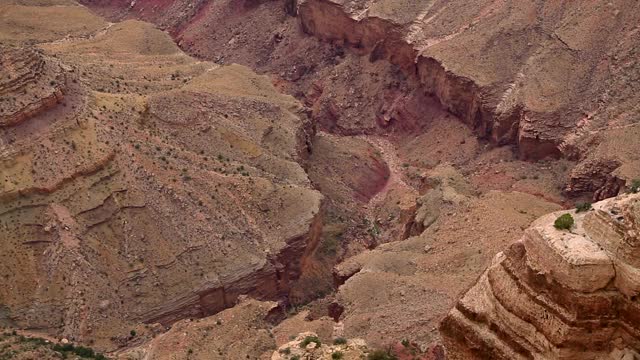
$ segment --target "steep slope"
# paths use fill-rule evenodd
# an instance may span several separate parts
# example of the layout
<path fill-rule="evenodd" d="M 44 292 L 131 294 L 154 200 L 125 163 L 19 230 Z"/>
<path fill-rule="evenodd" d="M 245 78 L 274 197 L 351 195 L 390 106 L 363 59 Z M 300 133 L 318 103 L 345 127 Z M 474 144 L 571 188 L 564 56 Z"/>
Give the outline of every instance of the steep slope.
<path fill-rule="evenodd" d="M 323 39 L 342 42 L 370 55 L 372 60 L 384 58 L 401 67 L 409 77 L 415 78 L 426 92 L 434 94 L 445 107 L 483 135 L 498 143 L 516 143 L 522 157 L 536 159 L 551 155 L 561 155 L 579 160 L 584 164 L 575 169 L 567 187 L 569 193 L 602 190 L 610 173 L 627 180 L 638 176 L 635 157 L 625 152 L 605 155 L 600 147 L 614 139 L 625 148 L 636 148 L 630 135 L 622 139 L 614 134 L 620 127 L 633 133 L 637 128 L 638 112 L 634 79 L 638 76 L 634 55 L 637 50 L 632 40 L 638 30 L 638 3 L 633 1 L 597 2 L 589 5 L 572 3 L 473 1 L 421 1 L 410 3 L 390 1 L 343 1 L 307 0 L 299 3 L 299 16 L 305 30 Z M 609 184 L 610 189 L 596 194 L 599 199 L 616 194 L 616 187 Z M 590 31 L 595 28 L 607 29 L 603 31 Z"/>
<path fill-rule="evenodd" d="M 482 136 L 497 144 L 515 144 L 522 158 L 533 159 L 562 156 L 579 162 L 566 181 L 565 191 L 572 196 L 591 195 L 598 199 L 614 196 L 627 181 L 638 177 L 636 138 L 638 127 L 636 46 L 638 3 L 630 0 L 598 1 L 588 4 L 563 1 L 557 3 L 479 0 L 459 1 L 312 0 L 281 2 L 242 1 L 198 2 L 140 0 L 129 7 L 114 1 L 85 1 L 115 18 L 138 17 L 152 21 L 171 32 L 185 51 L 211 60 L 238 62 L 277 76 L 282 87 L 313 103 L 324 88 L 339 90 L 325 93 L 330 119 L 340 127 L 362 132 L 377 127 L 405 127 L 412 119 L 406 117 L 406 107 L 412 100 L 421 101 L 421 94 L 433 95 L 442 105 Z M 366 55 L 371 63 L 386 60 L 403 71 L 398 83 L 388 85 L 372 94 L 353 86 L 347 96 L 367 95 L 376 101 L 345 102 L 339 88 L 354 85 L 354 78 L 347 82 L 328 77 L 331 68 L 344 60 L 343 46 L 355 54 Z M 301 34 L 294 18 L 287 19 L 285 13 L 295 15 L 304 31 L 328 42 L 319 46 Z M 394 71 L 386 71 L 376 74 L 383 80 L 394 76 Z M 327 113 L 317 115 L 320 124 L 327 120 Z M 364 115 L 353 120 L 349 113 Z M 612 154 L 612 146 L 620 148 L 620 152 Z M 350 74 L 357 78 L 358 70 Z"/>
<path fill-rule="evenodd" d="M 268 79 L 240 66 L 222 67 L 183 55 L 168 35 L 143 22 L 126 21 L 95 31 L 88 23 L 77 37 L 39 43 L 39 51 L 22 46 L 3 52 L 2 64 L 12 71 L 2 83 L 2 93 L 14 97 L 2 111 L 12 117 L 0 126 L 0 226 L 2 233 L 0 240 L 0 325 L 40 330 L 77 341 L 94 341 L 102 349 L 112 349 L 133 340 L 129 332 L 136 328 L 140 337 L 150 331 L 140 323 L 168 325 L 182 318 L 212 314 L 234 305 L 240 293 L 263 299 L 285 299 L 317 244 L 322 196 L 313 189 L 301 164 L 306 157 L 313 127 L 297 100 L 277 93 Z M 20 11 L 27 11 L 36 19 L 49 15 L 50 6 L 19 6 Z M 40 30 L 16 19 L 24 38 L 38 41 Z M 88 12 L 84 7 L 69 5 L 74 13 Z"/>

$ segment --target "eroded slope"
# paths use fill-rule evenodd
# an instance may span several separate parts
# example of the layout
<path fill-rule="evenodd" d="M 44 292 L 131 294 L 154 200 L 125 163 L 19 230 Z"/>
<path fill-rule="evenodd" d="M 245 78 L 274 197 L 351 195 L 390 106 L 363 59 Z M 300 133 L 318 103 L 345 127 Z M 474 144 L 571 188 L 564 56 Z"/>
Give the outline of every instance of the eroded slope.
<path fill-rule="evenodd" d="M 20 121 L 3 122 L 0 134 L 2 152 L 0 222 L 2 230 L 1 324 L 36 329 L 80 341 L 96 341 L 101 348 L 114 348 L 132 340 L 129 334 L 134 327 L 142 337 L 148 331 L 139 324 L 159 322 L 166 325 L 182 318 L 212 314 L 235 304 L 238 294 L 274 299 L 287 297 L 292 282 L 300 276 L 306 258 L 316 246 L 322 196 L 313 189 L 300 163 L 307 155 L 313 128 L 297 100 L 277 93 L 269 81 L 240 66 L 223 67 L 189 58 L 175 46 L 169 36 L 143 22 L 129 21 L 95 30 L 87 24 L 79 36 L 38 45 L 42 51 L 14 49 L 3 58 L 23 85 L 2 88 L 19 99 L 3 108 L 3 113 L 23 112 Z M 17 6 L 9 11 L 27 11 L 37 19 L 52 12 L 48 6 Z M 17 20 L 25 37 L 40 41 L 38 30 Z M 39 88 L 32 95 L 40 110 L 35 112 L 20 96 L 31 95 L 31 88 Z M 48 103 L 48 95 L 59 85 L 63 95 Z M 71 5 L 74 13 L 89 12 L 83 7 Z"/>

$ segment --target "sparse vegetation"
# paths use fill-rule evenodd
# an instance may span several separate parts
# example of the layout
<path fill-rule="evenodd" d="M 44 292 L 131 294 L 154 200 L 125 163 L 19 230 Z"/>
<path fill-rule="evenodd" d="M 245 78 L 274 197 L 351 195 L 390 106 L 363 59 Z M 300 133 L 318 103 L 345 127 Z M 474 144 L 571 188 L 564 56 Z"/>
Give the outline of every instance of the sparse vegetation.
<path fill-rule="evenodd" d="M 99 360 L 108 360 L 104 355 L 97 353 L 92 349 L 87 347 L 79 346 L 75 346 L 72 344 L 56 344 L 51 348 L 55 351 L 63 354 L 63 357 L 66 357 L 66 354 L 69 353 L 74 354 L 83 358 Z"/>
<path fill-rule="evenodd" d="M 311 342 L 316 343 L 316 347 L 318 347 L 322 344 L 321 343 L 320 339 L 316 336 L 306 336 L 300 344 L 301 349 L 302 348 L 306 348 Z"/>
<path fill-rule="evenodd" d="M 334 352 L 331 354 L 332 359 L 337 360 L 343 359 L 344 355 L 342 352 L 338 351 Z"/>
<path fill-rule="evenodd" d="M 333 344 L 336 345 L 343 345 L 347 344 L 347 339 L 346 339 L 342 337 L 337 337 L 339 338 L 334 339 Z"/>
<path fill-rule="evenodd" d="M 576 212 L 581 213 L 579 212 L 584 212 L 588 211 L 592 209 L 592 204 L 588 202 L 582 202 L 584 203 L 580 203 L 576 204 Z"/>
<path fill-rule="evenodd" d="M 574 220 L 571 214 L 567 213 L 560 216 L 556 219 L 554 223 L 554 227 L 559 230 L 569 230 L 574 224 Z"/>
<path fill-rule="evenodd" d="M 397 357 L 389 352 L 391 351 L 380 350 L 376 350 L 368 354 L 367 359 L 368 360 L 397 360 Z"/>
<path fill-rule="evenodd" d="M 406 348 L 410 347 L 410 343 L 409 340 L 405 339 L 402 339 L 401 342 L 402 345 Z"/>
<path fill-rule="evenodd" d="M 635 179 L 631 181 L 630 192 L 635 194 L 636 193 L 640 192 L 640 179 Z"/>

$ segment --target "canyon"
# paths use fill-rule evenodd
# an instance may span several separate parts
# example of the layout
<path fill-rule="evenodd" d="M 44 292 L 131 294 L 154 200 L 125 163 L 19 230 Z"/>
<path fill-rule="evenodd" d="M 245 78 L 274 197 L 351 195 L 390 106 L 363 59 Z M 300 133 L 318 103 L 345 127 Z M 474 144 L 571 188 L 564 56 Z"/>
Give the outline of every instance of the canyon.
<path fill-rule="evenodd" d="M 0 355 L 48 359 L 75 355 L 54 345 L 71 343 L 90 346 L 112 359 L 357 359 L 381 356 L 396 359 L 638 359 L 637 258 L 640 158 L 638 88 L 639 4 L 631 0 L 576 2 L 515 1 L 275 0 L 7 0 L 0 7 L 0 327 L 5 327 Z M 555 218 L 570 213 L 576 222 L 568 231 L 554 228 Z M 593 202 L 587 211 L 572 210 L 576 204 Z"/>

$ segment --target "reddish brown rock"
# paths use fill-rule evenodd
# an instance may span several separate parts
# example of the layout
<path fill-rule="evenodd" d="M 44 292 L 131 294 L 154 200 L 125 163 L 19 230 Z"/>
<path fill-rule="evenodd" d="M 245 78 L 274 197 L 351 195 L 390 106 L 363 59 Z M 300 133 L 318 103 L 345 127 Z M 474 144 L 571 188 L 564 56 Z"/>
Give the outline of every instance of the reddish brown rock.
<path fill-rule="evenodd" d="M 10 126 L 15 125 L 51 108 L 63 100 L 66 87 L 66 73 L 56 61 L 43 55 L 40 51 L 33 48 L 20 48 L 3 45 L 0 49 L 0 66 L 3 70 L 2 78 L 0 78 L 0 126 Z"/>
<path fill-rule="evenodd" d="M 540 218 L 525 233 L 523 239 L 495 257 L 492 264 L 473 287 L 467 292 L 441 324 L 440 330 L 444 337 L 448 355 L 452 359 L 490 358 L 495 359 L 604 359 L 639 348 L 640 344 L 640 332 L 637 328 L 638 308 L 636 298 L 640 291 L 640 275 L 637 252 L 640 200 L 640 195 L 624 195 L 594 204 L 594 209 L 585 213 L 571 212 L 577 223 L 569 230 L 559 230 L 553 227 L 555 219 L 566 212 L 553 213 Z"/>

